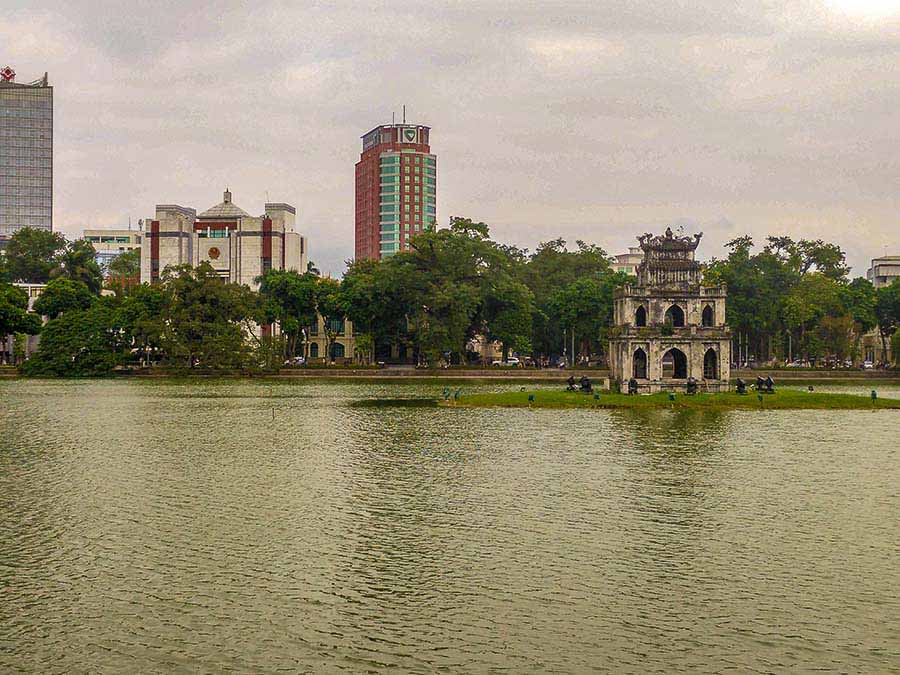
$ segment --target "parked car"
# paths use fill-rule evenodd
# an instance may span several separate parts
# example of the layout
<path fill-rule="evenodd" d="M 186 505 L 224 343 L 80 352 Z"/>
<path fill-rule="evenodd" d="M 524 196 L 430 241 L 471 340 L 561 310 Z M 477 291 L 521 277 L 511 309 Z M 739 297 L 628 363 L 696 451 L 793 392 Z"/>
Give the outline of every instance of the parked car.
<path fill-rule="evenodd" d="M 520 367 L 520 360 L 516 357 L 510 357 L 505 361 L 499 360 L 495 360 L 492 362 L 492 366 L 499 367 Z"/>
<path fill-rule="evenodd" d="M 284 364 L 286 366 L 301 366 L 305 364 L 305 358 L 301 356 L 296 356 L 285 361 Z"/>
<path fill-rule="evenodd" d="M 865 360 L 862 365 L 862 369 L 867 370 L 874 369 L 874 363 L 869 360 Z"/>

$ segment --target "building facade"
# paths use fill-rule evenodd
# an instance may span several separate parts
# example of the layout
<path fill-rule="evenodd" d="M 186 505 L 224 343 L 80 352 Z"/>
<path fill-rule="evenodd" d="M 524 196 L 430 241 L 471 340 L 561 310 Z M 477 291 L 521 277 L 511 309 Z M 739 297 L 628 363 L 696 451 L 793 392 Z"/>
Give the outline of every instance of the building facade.
<path fill-rule="evenodd" d="M 725 322 L 726 289 L 724 285 L 708 287 L 702 285 L 702 271 L 694 256 L 702 234 L 691 237 L 677 237 L 668 228 L 665 234 L 657 237 L 647 234 L 638 238 L 645 259 L 637 268 L 637 282 L 616 290 L 614 301 L 614 328 L 609 347 L 611 385 L 624 389 L 629 380 L 636 379 L 640 390 L 651 392 L 685 390 L 689 377 L 697 381 L 702 391 L 728 391 L 730 375 L 731 333 Z"/>
<path fill-rule="evenodd" d="M 900 255 L 894 255 L 872 259 L 870 267 L 867 271 L 867 279 L 877 288 L 885 287 L 889 285 L 896 279 L 900 278 Z"/>
<path fill-rule="evenodd" d="M 7 336 L 0 336 L 0 365 L 12 365 L 16 363 L 14 357 L 16 337 L 12 335 Z M 25 283 L 15 282 L 13 285 L 23 290 L 28 295 L 28 311 L 34 311 L 34 304 L 48 284 L 40 283 Z M 36 351 L 40 338 L 39 334 L 34 336 L 26 336 L 23 346 L 23 356 L 27 358 Z"/>
<path fill-rule="evenodd" d="M 404 124 L 379 125 L 362 137 L 362 153 L 356 166 L 355 255 L 356 260 L 377 259 L 408 249 L 408 240 L 436 223 L 436 156 L 430 152 L 430 127 Z"/>
<path fill-rule="evenodd" d="M 639 247 L 629 247 L 628 253 L 620 254 L 610 257 L 610 264 L 613 272 L 622 272 L 631 275 L 636 275 L 638 266 L 643 262 L 644 256 L 643 250 Z"/>
<path fill-rule="evenodd" d="M 82 238 L 92 244 L 96 252 L 95 259 L 106 278 L 108 275 L 109 263 L 123 253 L 140 248 L 142 232 L 129 229 L 84 229 Z"/>
<path fill-rule="evenodd" d="M 320 315 L 317 319 L 317 323 L 307 330 L 306 356 L 310 363 L 335 363 L 342 364 L 351 362 L 355 356 L 355 339 L 352 323 L 346 319 L 333 319 L 327 332 L 324 318 Z M 335 336 L 329 352 L 328 332 Z"/>
<path fill-rule="evenodd" d="M 221 203 L 199 214 L 194 209 L 177 205 L 157 205 L 155 217 L 145 221 L 141 251 L 141 281 L 151 283 L 159 280 L 166 267 L 188 264 L 194 267 L 207 261 L 224 280 L 258 289 L 256 278 L 271 270 L 294 270 L 302 273 L 306 271 L 308 255 L 306 238 L 295 231 L 296 210 L 292 205 L 281 203 L 266 203 L 264 215 L 254 217 L 233 203 L 231 192 L 226 189 Z"/>
<path fill-rule="evenodd" d="M 53 88 L 49 86 L 46 72 L 41 79 L 27 84 L 15 82 L 15 72 L 7 66 L 0 71 L 0 238 L 7 238 L 20 229 L 27 227 L 52 230 L 53 162 Z"/>

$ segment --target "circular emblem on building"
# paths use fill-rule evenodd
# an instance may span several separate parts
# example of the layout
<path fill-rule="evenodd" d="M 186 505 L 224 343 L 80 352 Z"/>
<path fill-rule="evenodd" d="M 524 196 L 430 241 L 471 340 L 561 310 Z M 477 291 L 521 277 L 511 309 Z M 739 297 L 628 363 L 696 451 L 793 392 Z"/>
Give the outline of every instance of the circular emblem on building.
<path fill-rule="evenodd" d="M 209 258 L 213 260 L 217 260 L 221 255 L 220 250 L 216 247 L 212 247 L 208 249 L 208 253 Z"/>
<path fill-rule="evenodd" d="M 14 70 L 8 66 L 0 70 L 0 78 L 5 81 L 10 82 L 14 81 L 16 74 Z"/>
<path fill-rule="evenodd" d="M 416 129 L 405 129 L 404 132 L 405 139 L 409 142 L 413 142 L 416 137 Z"/>

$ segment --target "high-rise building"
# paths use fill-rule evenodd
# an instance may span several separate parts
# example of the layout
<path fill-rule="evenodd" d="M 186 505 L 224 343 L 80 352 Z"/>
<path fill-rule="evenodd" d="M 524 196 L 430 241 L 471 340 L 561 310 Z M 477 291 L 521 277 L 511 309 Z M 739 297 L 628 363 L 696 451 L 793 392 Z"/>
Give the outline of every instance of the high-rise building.
<path fill-rule="evenodd" d="M 431 153 L 429 143 L 430 127 L 402 123 L 378 126 L 362 137 L 362 153 L 356 168 L 355 252 L 355 259 L 380 259 L 408 248 L 409 239 L 427 228 L 433 227 L 436 221 L 436 157 Z"/>
<path fill-rule="evenodd" d="M 53 89 L 48 83 L 47 73 L 39 80 L 26 84 L 15 83 L 15 71 L 8 66 L 0 70 L 0 238 L 8 237 L 21 228 L 28 227 L 52 230 L 52 197 Z"/>

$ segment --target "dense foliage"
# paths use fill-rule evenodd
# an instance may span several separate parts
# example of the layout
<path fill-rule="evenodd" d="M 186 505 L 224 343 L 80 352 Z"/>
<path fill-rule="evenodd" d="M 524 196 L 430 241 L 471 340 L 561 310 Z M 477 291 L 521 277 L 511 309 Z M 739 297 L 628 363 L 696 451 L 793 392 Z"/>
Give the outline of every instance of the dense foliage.
<path fill-rule="evenodd" d="M 351 261 L 342 280 L 320 277 L 316 271 L 272 271 L 258 279 L 259 291 L 224 282 L 208 264 L 167 268 L 156 285 L 136 284 L 140 260 L 136 253 L 122 255 L 110 267 L 115 295 L 100 296 L 100 276 L 90 243 L 66 243 L 57 234 L 25 229 L 14 235 L 0 270 L 5 279 L 47 283 L 31 314 L 24 291 L 0 280 L 0 337 L 40 331 L 39 314 L 46 317 L 39 348 L 23 370 L 32 375 L 103 375 L 120 366 L 158 364 L 182 370 L 275 370 L 285 359 L 310 355 L 310 338 L 322 329 L 326 344 L 323 356 L 330 361 L 345 320 L 353 322 L 356 360 L 363 363 L 392 359 L 431 365 L 477 361 L 477 341 L 499 342 L 505 359 L 510 353 L 551 361 L 560 356 L 583 363 L 602 360 L 612 318 L 614 292 L 630 278 L 612 271 L 605 251 L 579 240 L 571 251 L 562 239 L 545 242 L 532 252 L 493 242 L 486 224 L 456 217 L 446 229 L 425 231 L 411 240 L 410 249 L 379 261 Z M 773 237 L 757 252 L 749 236 L 730 241 L 728 257 L 707 264 L 705 283 L 728 285 L 727 319 L 737 339 L 736 358 L 804 357 L 812 361 L 827 356 L 858 359 L 860 335 L 877 328 L 883 345 L 900 342 L 900 282 L 876 291 L 866 279 L 848 279 L 842 250 L 826 242 Z"/>
<path fill-rule="evenodd" d="M 728 243 L 729 255 L 725 260 L 712 260 L 705 272 L 705 282 L 710 284 L 724 282 L 728 288 L 727 318 L 741 350 L 741 359 L 762 362 L 775 358 L 790 359 L 800 358 L 813 363 L 829 355 L 839 361 L 858 358 L 860 337 L 877 326 L 885 349 L 897 325 L 900 282 L 878 290 L 865 278 L 849 279 L 844 254 L 837 246 L 818 240 L 801 240 L 796 242 L 787 237 L 770 237 L 761 251 L 754 253 L 751 237 L 741 237 Z"/>

